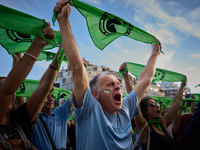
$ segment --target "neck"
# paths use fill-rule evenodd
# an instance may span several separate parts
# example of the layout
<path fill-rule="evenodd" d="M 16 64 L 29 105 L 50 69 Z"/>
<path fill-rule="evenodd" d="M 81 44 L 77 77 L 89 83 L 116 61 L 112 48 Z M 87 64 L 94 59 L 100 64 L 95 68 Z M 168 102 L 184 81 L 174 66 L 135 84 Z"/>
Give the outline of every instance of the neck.
<path fill-rule="evenodd" d="M 42 109 L 41 112 L 46 113 L 47 116 L 49 116 L 52 110 L 53 109 Z"/>

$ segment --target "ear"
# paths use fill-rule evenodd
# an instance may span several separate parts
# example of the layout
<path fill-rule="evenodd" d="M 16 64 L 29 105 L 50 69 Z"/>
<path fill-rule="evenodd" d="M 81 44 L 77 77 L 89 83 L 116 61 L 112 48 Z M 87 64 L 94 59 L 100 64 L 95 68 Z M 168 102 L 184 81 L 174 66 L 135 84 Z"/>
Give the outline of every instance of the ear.
<path fill-rule="evenodd" d="M 95 99 L 99 100 L 100 98 L 100 94 L 98 90 L 94 90 L 92 91 L 92 95 L 93 95 Z"/>

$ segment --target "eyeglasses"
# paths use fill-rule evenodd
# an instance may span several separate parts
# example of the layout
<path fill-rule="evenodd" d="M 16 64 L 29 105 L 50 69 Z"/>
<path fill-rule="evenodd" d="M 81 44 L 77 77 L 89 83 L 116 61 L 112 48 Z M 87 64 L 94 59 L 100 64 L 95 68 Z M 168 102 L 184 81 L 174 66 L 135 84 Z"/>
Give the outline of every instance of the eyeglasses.
<path fill-rule="evenodd" d="M 54 98 L 53 94 L 49 95 L 46 97 L 48 98 L 52 97 L 54 100 Z"/>
<path fill-rule="evenodd" d="M 160 104 L 158 103 L 151 103 L 147 105 L 147 107 L 150 106 L 154 107 L 152 108 L 159 107 L 160 107 Z"/>

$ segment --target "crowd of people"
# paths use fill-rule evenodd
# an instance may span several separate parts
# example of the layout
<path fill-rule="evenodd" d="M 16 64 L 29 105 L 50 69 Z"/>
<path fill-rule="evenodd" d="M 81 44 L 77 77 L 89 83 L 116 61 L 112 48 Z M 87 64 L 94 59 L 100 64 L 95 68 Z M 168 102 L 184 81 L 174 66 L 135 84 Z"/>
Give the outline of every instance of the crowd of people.
<path fill-rule="evenodd" d="M 29 73 L 42 50 L 48 44 L 43 38 L 36 36 L 32 44 L 23 56 L 17 53 L 13 60 L 13 67 L 7 77 L 0 77 L 0 149 L 15 149 L 19 148 L 23 149 L 56 150 L 67 149 L 76 150 L 132 150 L 137 149 L 150 150 L 178 150 L 191 149 L 195 150 L 200 149 L 200 103 L 194 113 L 181 115 L 181 103 L 186 82 L 182 83 L 176 95 L 173 100 L 171 107 L 163 114 L 159 103 L 154 99 L 150 97 L 143 97 L 155 74 L 157 59 L 160 53 L 161 47 L 159 39 L 157 44 L 152 44 L 152 52 L 145 66 L 138 79 L 137 83 L 133 88 L 127 71 L 123 71 L 123 77 L 126 85 L 127 95 L 122 99 L 122 90 L 119 81 L 114 75 L 107 73 L 97 74 L 89 83 L 86 71 L 81 58 L 77 44 L 72 33 L 69 20 L 70 10 L 70 4 L 65 1 L 59 1 L 53 9 L 58 13 L 57 18 L 59 25 L 62 38 L 62 46 L 68 61 L 71 68 L 74 86 L 73 93 L 62 105 L 53 110 L 54 104 L 54 99 L 52 94 L 53 84 L 56 78 L 58 71 L 57 57 L 62 47 L 59 47 L 58 51 L 53 60 L 42 77 L 38 86 L 26 103 L 24 99 L 17 97 L 15 93 Z M 46 38 L 55 38 L 54 33 L 48 22 L 46 27 L 42 30 Z M 125 70 L 127 65 L 123 62 L 118 70 Z M 71 114 L 73 115 L 73 119 L 69 120 Z M 132 130 L 136 132 L 134 136 Z"/>

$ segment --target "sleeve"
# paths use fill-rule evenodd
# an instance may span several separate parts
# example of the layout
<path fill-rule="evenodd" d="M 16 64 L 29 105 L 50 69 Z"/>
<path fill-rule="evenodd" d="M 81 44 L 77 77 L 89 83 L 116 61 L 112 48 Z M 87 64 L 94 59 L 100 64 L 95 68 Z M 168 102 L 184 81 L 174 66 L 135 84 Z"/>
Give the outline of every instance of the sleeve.
<path fill-rule="evenodd" d="M 130 117 L 131 120 L 134 116 L 138 115 L 138 96 L 137 94 L 134 90 L 132 91 L 125 97 L 124 96 L 123 102 L 123 106 L 122 106 L 125 110 L 126 112 Z"/>
<path fill-rule="evenodd" d="M 35 125 L 37 121 L 37 119 L 36 119 L 32 122 L 30 122 L 30 120 L 27 110 L 27 103 L 26 103 L 22 105 L 18 108 L 18 109 L 10 114 L 11 121 L 13 119 L 15 119 L 17 121 L 23 130 L 26 136 L 30 141 L 31 137 L 30 139 L 30 134 L 31 128 L 32 130 Z"/>
<path fill-rule="evenodd" d="M 99 104 L 100 105 L 98 101 L 94 98 L 91 92 L 91 90 L 89 86 L 84 96 L 83 102 L 83 106 L 81 108 L 77 108 L 75 103 L 74 96 L 72 102 L 74 106 L 75 110 L 75 116 L 77 123 L 83 122 L 82 121 L 87 119 L 91 114 L 93 111 L 95 107 L 95 106 Z"/>
<path fill-rule="evenodd" d="M 70 106 L 69 97 L 64 103 L 62 106 L 60 106 L 54 110 L 54 112 L 62 116 L 62 118 L 66 118 L 64 119 L 68 120 L 70 112 L 72 112 L 70 110 Z"/>
<path fill-rule="evenodd" d="M 183 132 L 183 133 L 180 140 L 180 144 L 184 149 L 188 149 L 194 145 L 195 145 L 195 141 L 196 143 L 198 138 L 199 140 L 200 132 L 200 101 L 198 104 L 198 107 L 194 114 L 194 115 L 191 121 L 188 126 L 187 126 Z"/>

